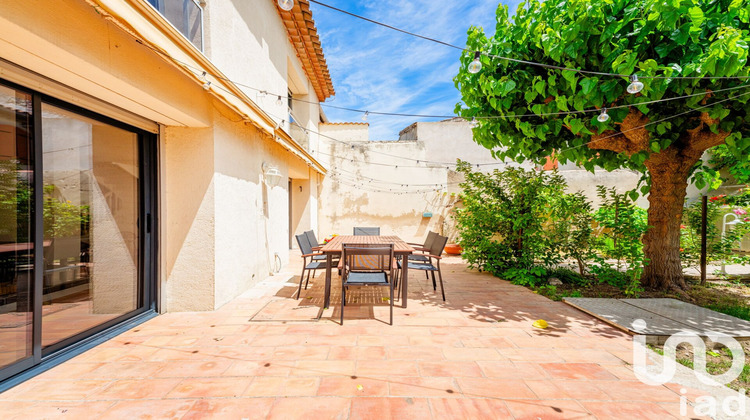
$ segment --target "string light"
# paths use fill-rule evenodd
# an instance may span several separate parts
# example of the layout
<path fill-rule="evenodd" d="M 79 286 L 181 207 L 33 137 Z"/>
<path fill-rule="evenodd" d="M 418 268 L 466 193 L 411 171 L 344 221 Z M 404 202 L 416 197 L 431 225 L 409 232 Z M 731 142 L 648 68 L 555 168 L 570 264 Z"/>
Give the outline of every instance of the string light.
<path fill-rule="evenodd" d="M 281 106 L 283 103 L 282 98 L 280 95 L 277 97 L 276 104 L 277 106 Z"/>
<path fill-rule="evenodd" d="M 366 123 L 367 119 L 368 121 L 369 111 L 365 111 L 362 117 L 362 121 L 365 121 Z"/>
<path fill-rule="evenodd" d="M 293 9 L 294 5 L 294 0 L 277 0 L 278 5 L 281 9 L 286 11 L 290 11 Z"/>
<path fill-rule="evenodd" d="M 480 72 L 482 68 L 482 64 L 480 60 L 481 54 L 479 51 L 476 51 L 474 56 L 474 60 L 469 64 L 468 69 L 469 73 L 474 74 L 475 74 Z"/>
<path fill-rule="evenodd" d="M 366 112 L 379 115 L 427 118 L 455 118 L 455 115 L 433 115 L 367 111 L 300 99 L 281 95 L 271 95 L 295 101 L 354 112 Z M 634 106 L 651 104 L 684 99 L 727 91 L 742 89 L 749 86 L 743 85 L 715 90 L 711 92 L 701 92 L 681 96 L 623 105 L 613 106 L 608 109 L 630 108 Z M 523 114 L 488 116 L 480 116 L 477 118 L 486 120 L 497 119 L 504 119 L 530 117 L 560 116 L 594 112 L 600 112 L 600 109 L 581 110 L 535 114 Z M 201 71 L 194 67 L 144 43 L 140 40 L 136 39 L 137 42 L 159 54 L 164 56 L 180 64 L 192 72 Z M 243 87 L 257 91 L 262 98 L 270 92 L 220 76 L 212 74 L 212 77 L 232 83 L 238 86 Z M 750 76 L 742 76 L 730 77 L 726 76 L 724 77 L 710 77 L 710 79 L 748 79 Z M 674 76 L 670 76 L 671 79 L 695 79 L 704 77 L 683 76 L 685 77 Z M 637 81 L 637 76 L 630 76 L 638 83 L 633 87 L 636 88 L 640 85 L 642 90 L 643 83 Z M 642 78 L 668 78 L 659 76 L 642 76 Z M 573 71 L 578 71 L 582 73 L 592 73 L 587 71 L 581 71 L 574 69 L 566 69 Z M 621 75 L 606 73 L 596 73 L 605 75 L 622 76 Z M 201 74 L 206 75 L 205 70 Z"/>
<path fill-rule="evenodd" d="M 477 117 L 472 117 L 472 119 L 470 125 L 470 126 L 472 129 L 477 127 L 478 126 L 478 122 L 476 118 Z"/>
<path fill-rule="evenodd" d="M 634 74 L 630 76 L 630 82 L 631 82 L 627 88 L 627 92 L 631 94 L 635 94 L 640 92 L 644 87 L 643 83 L 639 81 L 637 75 Z"/>
<path fill-rule="evenodd" d="M 609 120 L 610 117 L 609 116 L 607 113 L 607 108 L 603 108 L 601 113 L 597 118 L 598 121 L 602 123 L 603 123 Z"/>
<path fill-rule="evenodd" d="M 202 88 L 207 91 L 210 89 L 212 81 L 207 81 L 203 84 Z"/>

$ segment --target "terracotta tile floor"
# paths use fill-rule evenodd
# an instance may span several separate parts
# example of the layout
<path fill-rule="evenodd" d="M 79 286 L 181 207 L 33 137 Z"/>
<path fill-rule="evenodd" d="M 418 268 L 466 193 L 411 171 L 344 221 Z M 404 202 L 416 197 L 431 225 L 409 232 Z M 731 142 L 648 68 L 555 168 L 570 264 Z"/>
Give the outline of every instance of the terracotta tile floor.
<path fill-rule="evenodd" d="M 443 263 L 447 302 L 443 302 L 421 272 L 411 273 L 408 310 L 396 306 L 394 326 L 387 325 L 388 311 L 385 289 L 352 289 L 343 327 L 338 325 L 340 292 L 336 291 L 336 275 L 331 309 L 317 311 L 322 302 L 323 273 L 319 273 L 300 300 L 292 299 L 297 284 L 267 281 L 213 313 L 170 313 L 156 318 L 0 395 L 0 416 L 3 420 L 49 418 L 177 419 L 402 418 L 492 419 L 617 418 L 672 418 L 679 410 L 680 386 L 647 387 L 636 380 L 631 368 L 631 342 L 628 336 L 564 304 L 550 300 L 486 274 L 469 271 L 459 258 L 447 258 Z M 541 317 L 549 322 L 548 330 L 534 329 L 530 324 Z"/>

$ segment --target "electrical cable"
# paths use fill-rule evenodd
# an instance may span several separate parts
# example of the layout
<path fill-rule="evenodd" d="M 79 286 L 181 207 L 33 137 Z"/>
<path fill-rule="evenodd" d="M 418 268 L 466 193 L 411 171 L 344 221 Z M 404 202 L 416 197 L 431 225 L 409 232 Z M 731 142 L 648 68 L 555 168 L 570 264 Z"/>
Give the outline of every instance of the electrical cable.
<path fill-rule="evenodd" d="M 207 83 L 211 87 L 210 81 L 205 80 L 206 76 L 210 76 L 218 80 L 222 80 L 254 91 L 264 95 L 297 102 L 321 106 L 356 113 L 386 116 L 420 118 L 440 118 L 444 119 L 459 118 L 469 121 L 469 117 L 463 117 L 455 115 L 421 114 L 402 113 L 381 111 L 375 111 L 332 105 L 325 103 L 296 98 L 287 94 L 280 95 L 221 76 L 208 73 L 192 66 L 142 42 L 138 42 L 148 48 L 176 62 L 185 67 L 192 73 L 204 80 L 204 89 Z M 536 114 L 537 113 L 487 116 L 472 116 L 471 119 L 482 120 L 526 118 L 572 115 L 602 112 L 597 108 L 590 109 Z M 742 88 L 748 86 L 742 85 L 712 91 L 702 92 L 686 95 L 631 104 L 617 105 L 607 107 L 608 110 L 632 107 L 642 105 L 647 105 L 683 99 Z"/>
<path fill-rule="evenodd" d="M 638 127 L 627 129 L 605 137 L 590 141 L 580 145 L 559 150 L 558 153 L 578 148 L 584 146 L 590 145 L 597 142 L 618 136 L 624 133 L 645 128 L 645 127 L 656 124 L 675 118 L 708 108 L 718 104 L 738 98 L 743 96 L 750 95 L 749 91 L 744 93 L 740 94 L 696 108 L 666 117 L 659 120 L 647 123 Z"/>
<path fill-rule="evenodd" d="M 528 65 L 558 70 L 569 71 L 584 74 L 630 78 L 632 75 L 576 69 L 562 66 L 553 65 L 518 59 L 473 50 L 443 41 L 412 32 L 341 9 L 316 0 L 309 0 L 309 2 L 367 22 L 411 36 L 439 44 L 465 52 L 478 53 L 493 58 Z M 750 76 L 722 76 L 712 77 L 690 76 L 638 76 L 643 79 L 664 79 L 668 78 L 675 79 L 750 79 Z"/>

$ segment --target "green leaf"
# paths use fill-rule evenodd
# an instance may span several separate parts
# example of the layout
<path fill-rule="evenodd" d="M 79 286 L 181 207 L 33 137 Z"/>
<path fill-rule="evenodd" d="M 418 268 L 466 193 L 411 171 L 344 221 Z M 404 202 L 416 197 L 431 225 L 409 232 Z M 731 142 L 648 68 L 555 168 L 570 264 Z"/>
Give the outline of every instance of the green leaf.
<path fill-rule="evenodd" d="M 580 81 L 580 84 L 582 88 L 582 92 L 586 95 L 589 95 L 596 87 L 598 83 L 598 79 L 595 77 L 591 77 L 593 78 L 586 78 Z"/>
<path fill-rule="evenodd" d="M 697 6 L 695 6 L 688 9 L 688 13 L 692 22 L 692 28 L 698 28 L 702 25 L 705 20 L 704 14 L 701 8 Z"/>

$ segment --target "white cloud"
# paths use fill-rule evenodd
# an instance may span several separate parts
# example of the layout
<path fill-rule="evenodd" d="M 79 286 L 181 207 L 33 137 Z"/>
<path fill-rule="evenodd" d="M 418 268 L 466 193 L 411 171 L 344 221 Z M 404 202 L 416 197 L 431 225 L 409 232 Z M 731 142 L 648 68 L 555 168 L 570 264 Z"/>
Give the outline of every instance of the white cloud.
<path fill-rule="evenodd" d="M 416 114 L 453 114 L 453 109 L 460 97 L 451 80 L 458 70 L 460 51 L 443 45 L 419 39 L 391 30 L 312 4 L 314 15 L 337 94 L 331 104 L 366 110 Z M 370 1 L 353 3 L 341 0 L 328 0 L 331 5 L 407 30 L 460 46 L 465 44 L 467 29 L 471 26 L 483 26 L 487 32 L 494 33 L 496 1 L 478 0 L 415 0 L 406 2 L 394 0 Z M 371 139 L 396 139 L 400 130 L 417 120 L 416 118 L 372 116 L 369 117 Z M 327 115 L 333 121 L 359 121 L 362 115 L 354 113 L 326 108 Z"/>

